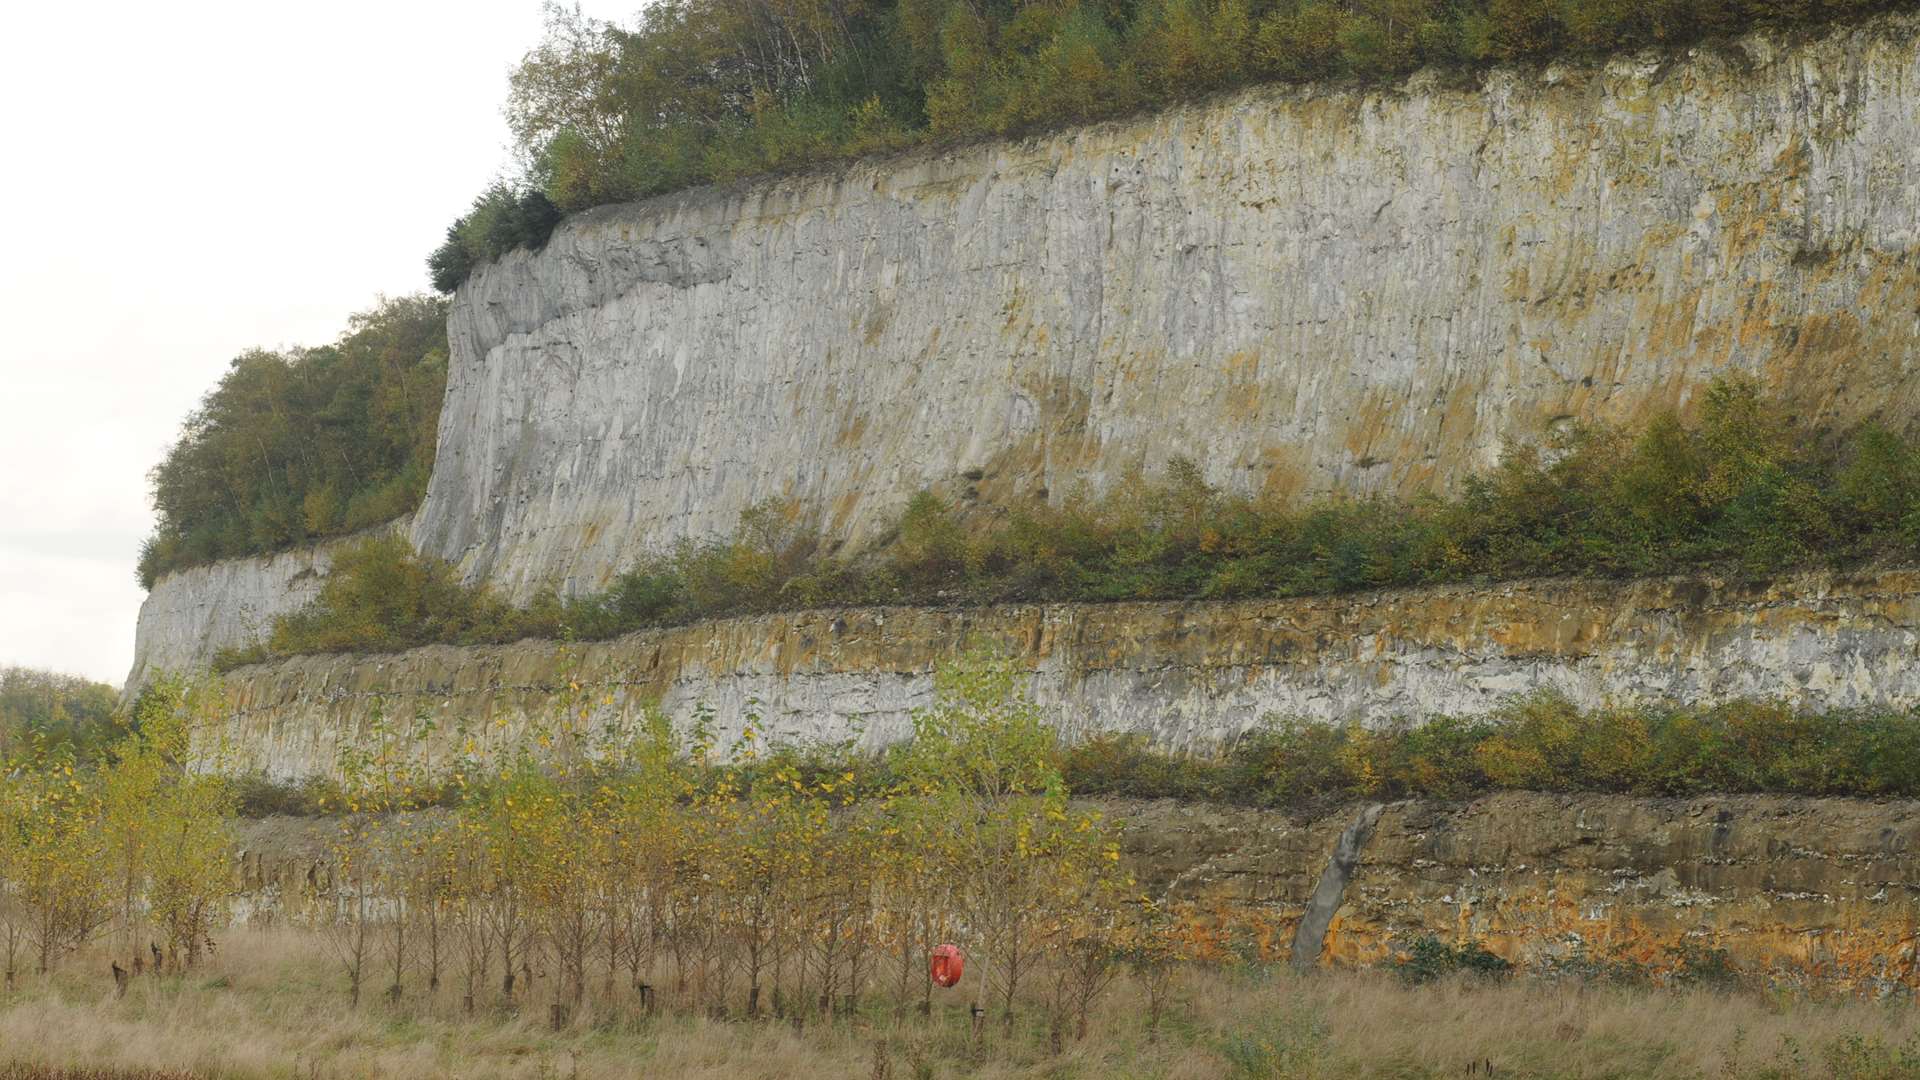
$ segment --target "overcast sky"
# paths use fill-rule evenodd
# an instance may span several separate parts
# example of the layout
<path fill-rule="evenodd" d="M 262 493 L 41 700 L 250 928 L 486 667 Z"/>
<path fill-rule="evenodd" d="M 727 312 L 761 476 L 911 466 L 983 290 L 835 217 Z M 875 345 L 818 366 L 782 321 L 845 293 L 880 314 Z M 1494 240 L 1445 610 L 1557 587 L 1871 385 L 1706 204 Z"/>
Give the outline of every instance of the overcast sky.
<path fill-rule="evenodd" d="M 136 613 L 144 595 L 133 578 L 138 545 L 152 525 L 145 474 L 176 435 L 180 419 L 246 347 L 325 343 L 376 296 L 425 290 L 424 257 L 475 194 L 512 161 L 501 111 L 509 68 L 541 36 L 539 0 L 341 0 L 327 4 L 144 2 L 8 4 L 0 21 L 0 293 L 0 662 L 54 668 L 120 684 L 131 662 Z M 595 0 L 582 5 L 591 16 L 626 19 L 640 0 Z"/>

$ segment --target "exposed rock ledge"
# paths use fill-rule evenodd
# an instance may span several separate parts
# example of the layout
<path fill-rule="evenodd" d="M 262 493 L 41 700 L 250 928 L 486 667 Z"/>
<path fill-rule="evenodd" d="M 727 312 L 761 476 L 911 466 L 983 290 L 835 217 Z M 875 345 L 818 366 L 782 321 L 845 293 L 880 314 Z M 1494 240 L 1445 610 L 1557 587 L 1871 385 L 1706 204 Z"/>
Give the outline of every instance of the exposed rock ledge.
<path fill-rule="evenodd" d="M 124 685 L 126 694 L 134 694 L 150 677 L 163 672 L 195 672 L 205 670 L 219 650 L 251 645 L 268 635 L 275 617 L 298 609 L 317 596 L 336 551 L 363 537 L 389 531 L 405 533 L 412 523 L 409 515 L 357 534 L 268 555 L 227 559 L 170 572 L 160 577 L 141 606 L 137 624 L 134 662 Z"/>
<path fill-rule="evenodd" d="M 1920 569 L 1850 574 L 1805 574 L 1756 585 L 1684 577 L 1633 582 L 1576 579 L 1403 590 L 1341 597 L 1249 602 L 1015 606 L 969 610 L 885 609 L 821 610 L 731 619 L 569 647 L 546 641 L 482 647 L 433 646 L 385 656 L 314 655 L 237 669 L 227 677 L 236 705 L 228 735 L 234 766 L 286 777 L 329 771 L 343 740 L 361 736 L 376 712 L 404 727 L 429 718 L 441 729 L 420 750 L 441 755 L 463 722 L 483 738 L 505 742 L 573 700 L 601 716 L 634 714 L 653 701 L 682 721 L 702 702 L 713 709 L 722 740 L 735 734 L 751 708 L 775 739 L 889 741 L 907 733 L 911 710 L 931 701 L 933 667 L 976 644 L 999 645 L 1029 674 L 1033 695 L 1064 730 L 1141 731 L 1167 747 L 1204 746 L 1232 738 L 1270 713 L 1333 720 L 1479 713 L 1516 694 L 1550 688 L 1583 705 L 1636 700 L 1720 701 L 1744 697 L 1782 698 L 1824 708 L 1920 705 Z"/>

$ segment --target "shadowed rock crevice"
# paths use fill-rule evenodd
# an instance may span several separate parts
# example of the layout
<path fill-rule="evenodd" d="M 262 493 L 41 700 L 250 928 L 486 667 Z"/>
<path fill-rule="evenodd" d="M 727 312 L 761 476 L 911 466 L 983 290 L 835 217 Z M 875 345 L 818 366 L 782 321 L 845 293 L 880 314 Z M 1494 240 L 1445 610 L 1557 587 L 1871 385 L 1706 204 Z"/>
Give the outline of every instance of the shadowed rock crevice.
<path fill-rule="evenodd" d="M 1333 917 L 1343 902 L 1347 886 L 1384 809 L 1384 804 L 1372 804 L 1365 807 L 1357 817 L 1338 837 L 1325 868 L 1296 929 L 1290 959 L 1294 967 L 1302 969 L 1311 968 L 1318 963 Z"/>

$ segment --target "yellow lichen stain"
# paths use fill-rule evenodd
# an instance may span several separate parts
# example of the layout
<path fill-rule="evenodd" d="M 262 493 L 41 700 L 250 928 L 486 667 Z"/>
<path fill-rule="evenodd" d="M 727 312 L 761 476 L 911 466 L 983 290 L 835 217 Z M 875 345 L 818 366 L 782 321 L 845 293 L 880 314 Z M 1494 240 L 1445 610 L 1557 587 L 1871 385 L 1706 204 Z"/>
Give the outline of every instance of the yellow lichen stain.
<path fill-rule="evenodd" d="M 890 303 L 879 303 L 867 315 L 862 340 L 865 345 L 871 346 L 877 343 L 885 332 L 891 322 L 893 307 Z"/>
<path fill-rule="evenodd" d="M 1020 285 L 1016 282 L 1010 291 L 1008 298 L 1003 308 L 1005 318 L 1003 329 L 1010 334 L 1022 320 L 1027 303 L 1024 292 Z"/>
<path fill-rule="evenodd" d="M 866 433 L 869 423 L 867 413 L 856 413 L 844 420 L 835 436 L 834 445 L 842 449 L 857 447 Z"/>
<path fill-rule="evenodd" d="M 1092 400 L 1086 388 L 1064 375 L 1024 379 L 1020 387 L 1037 408 L 1033 428 L 989 459 L 972 485 L 974 495 L 982 507 L 1006 507 L 1030 503 L 1047 484 L 1049 474 L 1072 476 L 1102 461 L 1102 441 L 1087 428 Z M 1057 497 L 1067 492 L 1048 492 Z"/>
<path fill-rule="evenodd" d="M 1289 500 L 1300 494 L 1306 488 L 1306 453 L 1298 445 L 1287 444 L 1283 445 L 1268 445 L 1261 448 L 1255 469 L 1258 497 L 1273 501 Z"/>
<path fill-rule="evenodd" d="M 848 523 L 852 518 L 859 505 L 861 494 L 859 487 L 850 487 L 833 501 L 827 516 L 829 531 L 836 533 L 845 533 Z"/>
<path fill-rule="evenodd" d="M 1224 361 L 1225 376 L 1220 413 L 1227 421 L 1243 424 L 1259 420 L 1263 410 L 1263 388 L 1259 380 L 1260 368 L 1259 353 L 1249 350 L 1233 352 Z"/>
<path fill-rule="evenodd" d="M 1370 387 L 1353 406 L 1343 425 L 1342 446 L 1354 460 L 1391 460 L 1392 454 L 1382 445 L 1394 432 L 1394 423 L 1406 403 L 1387 388 Z"/>
<path fill-rule="evenodd" d="M 1519 263 L 1510 267 L 1507 273 L 1503 294 L 1508 301 L 1525 304 L 1531 300 L 1531 274 L 1529 266 L 1525 263 Z"/>

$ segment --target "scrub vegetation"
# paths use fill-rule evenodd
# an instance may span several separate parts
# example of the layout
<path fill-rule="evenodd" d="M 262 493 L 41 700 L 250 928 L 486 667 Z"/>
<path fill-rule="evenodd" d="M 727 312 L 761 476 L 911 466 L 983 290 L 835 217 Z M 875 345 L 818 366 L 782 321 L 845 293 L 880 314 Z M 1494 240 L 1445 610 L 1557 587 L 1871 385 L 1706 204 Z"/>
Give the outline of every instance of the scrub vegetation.
<path fill-rule="evenodd" d="M 8 993 L 16 989 L 26 969 L 45 976 L 76 951 L 110 936 L 129 956 L 151 948 L 155 964 L 193 964 L 207 951 L 213 930 L 221 924 L 231 875 L 232 789 L 220 776 L 186 768 L 192 735 L 223 702 L 217 690 L 163 680 L 145 691 L 117 736 L 91 760 L 77 759 L 69 743 L 38 743 L 10 754 L 0 775 L 0 967 Z"/>
<path fill-rule="evenodd" d="M 1407 939 L 1374 971 L 1295 973 L 1283 966 L 1286 928 L 1189 898 L 1144 895 L 1120 863 L 1113 821 L 1074 798 L 1071 756 L 1001 661 L 980 654 L 940 672 L 935 703 L 915 716 L 915 738 L 879 759 L 768 746 L 751 725 L 722 755 L 703 716 L 677 734 L 657 713 L 630 724 L 597 720 L 589 688 L 515 736 L 375 718 L 337 760 L 317 870 L 244 928 L 228 925 L 224 905 L 232 872 L 231 787 L 178 767 L 183 738 L 213 746 L 221 721 L 219 688 L 165 683 L 142 695 L 125 740 L 95 768 L 23 760 L 9 781 L 0 865 L 0 927 L 24 943 L 0 1015 L 0 1040 L 22 1080 L 115 1080 L 114 1069 L 152 1068 L 205 1077 L 536 1077 L 857 1075 L 887 1077 L 1432 1077 L 1488 1074 L 1545 1077 L 1901 1078 L 1920 1068 L 1920 1030 L 1910 1006 L 1773 987 L 1705 942 L 1642 953 L 1579 954 L 1524 970 L 1473 940 Z M 949 941 L 967 956 L 958 986 L 935 985 L 926 958 Z M 453 754 L 420 754 L 428 737 L 451 739 Z"/>
<path fill-rule="evenodd" d="M 114 687 L 80 677 L 18 666 L 0 667 L 0 760 L 62 753 L 75 758 L 91 758 L 117 736 L 118 692 Z"/>
<path fill-rule="evenodd" d="M 1357 800 L 1459 800 L 1499 791 L 1587 792 L 1657 797 L 1714 794 L 1767 794 L 1875 798 L 1920 798 L 1920 714 L 1914 711 L 1804 710 L 1779 702 L 1744 700 L 1713 706 L 1643 705 L 1581 709 L 1555 694 L 1513 697 L 1485 715 L 1405 718 L 1370 728 L 1269 716 L 1227 745 L 1196 752 L 1165 751 L 1137 734 L 1096 734 L 1052 747 L 1052 765 L 1075 796 L 1157 799 L 1250 806 L 1314 815 Z M 843 793 L 870 799 L 907 781 L 903 764 L 890 754 L 869 755 L 829 746 L 772 748 L 726 768 L 707 760 L 686 773 L 685 782 L 700 791 L 759 784 L 770 771 L 784 771 L 808 783 L 833 782 Z M 339 783 L 315 778 L 289 785 L 254 776 L 238 780 L 239 813 L 249 817 L 325 815 L 346 802 Z M 423 779 L 410 792 L 410 807 L 456 807 L 472 795 L 469 785 Z"/>
<path fill-rule="evenodd" d="M 1920 715 L 1914 712 L 1806 711 L 1775 702 L 1743 701 L 1716 706 L 1618 706 L 1583 710 L 1552 694 L 1516 698 L 1485 716 L 1408 719 L 1373 729 L 1270 718 L 1216 755 L 1169 754 L 1134 736 L 1098 736 L 1065 749 L 1062 767 L 1076 793 L 1221 802 L 1309 811 L 1359 799 L 1463 799 L 1498 790 L 1599 792 L 1654 796 L 1748 793 L 1920 798 Z"/>
<path fill-rule="evenodd" d="M 924 492 L 911 500 L 889 542 L 849 557 L 828 556 L 799 507 L 764 506 L 749 512 L 729 540 L 684 546 L 631 568 L 601 594 L 565 599 L 549 594 L 516 608 L 482 585 L 464 585 L 451 564 L 413 553 L 401 538 L 372 539 L 341 555 L 316 601 L 276 621 L 266 642 L 222 654 L 220 666 L 313 652 L 390 651 L 431 643 L 499 643 L 530 637 L 592 639 L 712 618 L 823 606 L 962 605 L 1025 602 L 1282 598 L 1384 588 L 1578 574 L 1627 577 L 1707 570 L 1757 577 L 1796 569 L 1910 560 L 1920 548 L 1920 448 L 1901 434 L 1871 425 L 1844 437 L 1826 436 L 1797 423 L 1749 382 L 1727 379 L 1710 387 L 1695 423 L 1668 414 L 1633 432 L 1594 427 L 1510 447 L 1496 471 L 1470 479 L 1456 496 L 1413 499 L 1330 497 L 1302 502 L 1241 496 L 1209 486 L 1193 463 L 1174 460 L 1157 477 L 1136 477 L 1107 495 L 982 513 Z"/>
<path fill-rule="evenodd" d="M 562 214 L 605 203 L 927 143 L 1029 132 L 1156 108 L 1255 82 L 1382 82 L 1426 66 L 1463 72 L 1493 64 L 1590 57 L 1648 46 L 1671 48 L 1763 27 L 1804 28 L 1900 5 L 1890 0 L 1121 0 L 1045 0 L 1035 3 L 965 0 L 680 0 L 648 6 L 630 28 L 597 22 L 558 5 L 550 9 L 548 34 L 513 73 L 507 116 L 531 169 L 521 182 L 495 185 L 455 224 L 429 262 L 437 288 L 451 292 L 477 265 L 519 246 L 540 247 Z"/>

